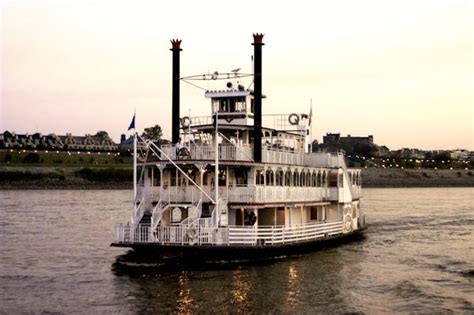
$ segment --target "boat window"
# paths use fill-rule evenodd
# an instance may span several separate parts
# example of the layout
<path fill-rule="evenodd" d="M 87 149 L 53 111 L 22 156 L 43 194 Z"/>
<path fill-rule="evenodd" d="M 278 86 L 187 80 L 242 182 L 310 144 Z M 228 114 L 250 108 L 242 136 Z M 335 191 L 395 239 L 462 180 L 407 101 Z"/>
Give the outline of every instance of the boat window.
<path fill-rule="evenodd" d="M 290 171 L 286 171 L 285 174 L 285 181 L 284 185 L 287 186 L 291 186 L 291 173 Z"/>
<path fill-rule="evenodd" d="M 295 186 L 295 187 L 299 186 L 299 175 L 298 170 L 295 170 L 294 174 L 293 172 L 293 186 Z"/>
<path fill-rule="evenodd" d="M 224 170 L 220 170 L 219 173 L 219 186 L 226 186 L 226 171 Z"/>
<path fill-rule="evenodd" d="M 269 186 L 273 186 L 274 184 L 274 174 L 272 170 L 267 170 L 266 173 L 266 185 Z"/>
<path fill-rule="evenodd" d="M 234 174 L 236 179 L 236 182 L 237 186 L 246 186 L 247 184 L 247 170 L 244 168 L 243 167 L 239 167 L 234 170 Z"/>
<path fill-rule="evenodd" d="M 310 220 L 318 220 L 318 208 L 316 207 L 311 207 L 310 210 Z"/>
<path fill-rule="evenodd" d="M 282 170 L 278 170 L 277 173 L 277 185 L 279 186 L 283 186 L 284 184 L 284 175 Z"/>
<path fill-rule="evenodd" d="M 330 173 L 329 176 L 329 187 L 336 187 L 338 186 L 337 179 L 338 178 L 337 174 Z"/>
<path fill-rule="evenodd" d="M 161 175 L 159 171 L 153 171 L 153 184 L 151 185 L 156 186 L 161 186 Z"/>
<path fill-rule="evenodd" d="M 228 111 L 229 104 L 228 99 L 224 98 L 222 99 L 220 99 L 220 112 L 224 112 Z"/>
<path fill-rule="evenodd" d="M 229 101 L 229 112 L 235 112 L 236 110 L 236 102 L 235 98 L 230 98 Z"/>
<path fill-rule="evenodd" d="M 243 97 L 239 97 L 235 99 L 237 100 L 236 101 L 235 106 L 236 111 L 246 111 L 246 107 L 245 98 Z"/>
<path fill-rule="evenodd" d="M 256 185 L 263 185 L 264 183 L 264 175 L 262 170 L 257 170 L 256 173 Z"/>
<path fill-rule="evenodd" d="M 253 113 L 254 113 L 254 99 L 251 99 L 251 105 L 250 112 Z"/>
<path fill-rule="evenodd" d="M 177 178 L 176 170 L 172 169 L 169 173 L 170 173 L 170 186 L 176 186 L 176 182 Z"/>
<path fill-rule="evenodd" d="M 214 99 L 216 98 L 212 99 L 212 110 L 214 113 L 218 111 L 219 107 L 219 99 Z"/>

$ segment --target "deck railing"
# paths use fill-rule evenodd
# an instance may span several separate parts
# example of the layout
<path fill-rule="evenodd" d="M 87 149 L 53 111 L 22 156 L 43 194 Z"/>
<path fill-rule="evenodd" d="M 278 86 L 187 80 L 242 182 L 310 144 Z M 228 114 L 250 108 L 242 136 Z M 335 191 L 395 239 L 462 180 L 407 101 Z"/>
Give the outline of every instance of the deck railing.
<path fill-rule="evenodd" d="M 149 226 L 138 225 L 135 229 L 131 226 L 126 224 L 120 224 L 116 226 L 116 243 L 158 243 L 162 244 L 201 245 L 262 245 L 262 246 L 294 243 L 310 241 L 342 233 L 343 229 L 343 221 L 334 221 L 325 223 L 320 222 L 288 227 L 284 226 L 257 226 L 249 227 L 241 226 L 215 227 L 207 225 L 193 225 L 159 226 L 153 234 Z"/>
<path fill-rule="evenodd" d="M 239 202 L 246 203 L 266 202 L 303 201 L 323 201 L 329 199 L 329 188 L 325 187 L 297 187 L 275 186 L 231 186 L 227 187 L 219 187 L 219 194 L 222 198 L 226 198 L 231 203 Z M 159 187 L 152 187 L 142 188 L 141 194 L 145 195 L 153 200 L 161 200 L 168 203 L 197 203 L 201 197 L 200 191 L 194 187 L 190 186 L 173 186 L 162 189 Z M 207 185 L 202 188 L 207 194 L 211 196 L 215 195 L 215 190 Z M 202 197 L 204 202 L 210 201 L 204 194 Z"/>
<path fill-rule="evenodd" d="M 344 157 L 342 153 L 333 154 L 325 153 L 307 153 L 300 151 L 292 151 L 266 147 L 262 148 L 262 162 L 267 163 L 308 166 L 313 167 L 339 167 L 343 165 L 344 161 Z M 160 149 L 173 160 L 202 160 L 211 161 L 215 160 L 215 147 L 212 145 L 197 145 L 193 144 L 189 146 L 177 145 L 163 145 Z M 242 161 L 253 162 L 253 146 L 245 145 L 219 145 L 219 160 L 224 161 Z"/>

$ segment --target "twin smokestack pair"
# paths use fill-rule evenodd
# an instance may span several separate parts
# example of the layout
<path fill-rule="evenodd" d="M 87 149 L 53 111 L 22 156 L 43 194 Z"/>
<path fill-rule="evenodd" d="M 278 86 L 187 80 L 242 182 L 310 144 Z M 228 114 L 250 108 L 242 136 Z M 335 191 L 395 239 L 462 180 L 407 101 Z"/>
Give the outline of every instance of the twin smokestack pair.
<path fill-rule="evenodd" d="M 261 139 L 262 135 L 262 54 L 263 38 L 264 34 L 255 33 L 253 36 L 254 41 L 252 45 L 254 46 L 254 126 L 253 130 L 254 140 L 254 162 L 261 162 L 262 143 Z M 172 78 L 173 82 L 172 87 L 172 143 L 175 144 L 179 141 L 180 133 L 180 62 L 181 40 L 176 39 L 171 41 L 172 45 L 171 51 L 173 56 L 172 67 Z"/>

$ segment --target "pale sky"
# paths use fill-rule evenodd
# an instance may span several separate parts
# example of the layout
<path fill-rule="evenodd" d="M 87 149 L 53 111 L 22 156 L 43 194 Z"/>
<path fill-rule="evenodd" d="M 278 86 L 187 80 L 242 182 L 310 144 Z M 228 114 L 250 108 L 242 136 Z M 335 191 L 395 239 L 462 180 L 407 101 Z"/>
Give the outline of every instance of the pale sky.
<path fill-rule="evenodd" d="M 171 104 L 171 38 L 182 38 L 181 76 L 242 68 L 243 72 L 251 73 L 252 33 L 265 32 L 263 52 L 263 93 L 268 96 L 263 102 L 263 113 L 309 112 L 309 99 L 313 101 L 314 137 L 320 141 L 326 132 L 338 132 L 355 136 L 373 135 L 376 143 L 394 149 L 405 147 L 428 149 L 474 149 L 473 118 L 473 4 L 470 0 L 432 1 L 423 0 L 391 1 L 246 1 L 1 1 L 1 25 L 1 78 L 0 131 L 7 130 L 25 133 L 86 134 L 106 129 L 117 142 L 121 133 L 125 133 L 136 108 L 138 132 L 157 123 L 163 127 L 166 138 L 170 138 Z M 181 115 L 201 116 L 210 114 L 210 101 L 204 98 L 203 91 L 181 83 Z"/>

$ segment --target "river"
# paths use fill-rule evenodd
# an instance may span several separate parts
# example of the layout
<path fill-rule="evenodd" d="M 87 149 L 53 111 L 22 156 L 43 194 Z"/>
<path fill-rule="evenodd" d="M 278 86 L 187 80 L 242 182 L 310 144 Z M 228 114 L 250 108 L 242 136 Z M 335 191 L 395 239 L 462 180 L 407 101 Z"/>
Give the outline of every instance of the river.
<path fill-rule="evenodd" d="M 240 265 L 204 267 L 151 266 L 134 265 L 124 268 L 116 263 L 117 258 L 126 253 L 127 249 L 109 247 L 113 234 L 114 224 L 130 219 L 131 191 L 83 191 L 75 190 L 0 191 L 0 313 L 121 313 L 125 314 L 144 313 L 332 313 L 355 312 L 371 313 L 442 312 L 474 312 L 474 188 L 364 189 L 363 207 L 369 226 L 365 239 L 308 254 L 255 265 Z"/>

